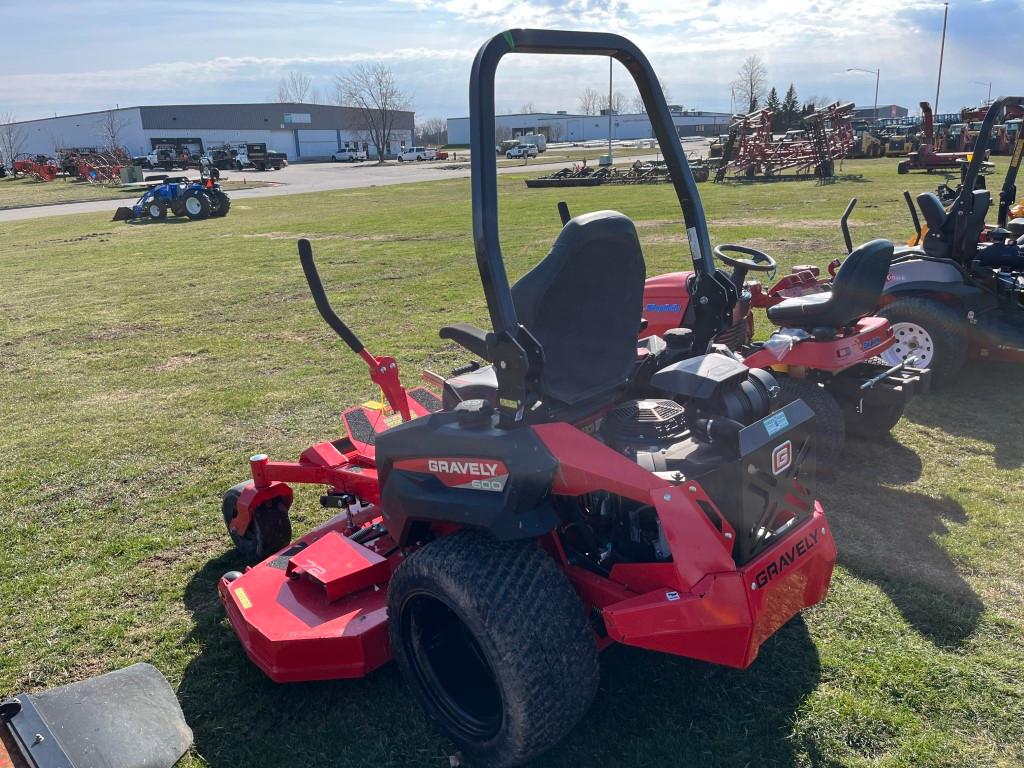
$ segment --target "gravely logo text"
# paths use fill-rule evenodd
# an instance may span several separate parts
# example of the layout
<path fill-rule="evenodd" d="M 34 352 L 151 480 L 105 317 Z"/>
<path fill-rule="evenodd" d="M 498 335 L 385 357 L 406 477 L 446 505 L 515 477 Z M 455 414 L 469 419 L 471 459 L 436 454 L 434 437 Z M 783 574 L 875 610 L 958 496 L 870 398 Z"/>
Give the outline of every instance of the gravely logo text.
<path fill-rule="evenodd" d="M 481 477 L 493 477 L 497 475 L 500 465 L 495 463 L 468 461 L 429 459 L 427 463 L 429 471 Z"/>
<path fill-rule="evenodd" d="M 447 487 L 496 492 L 503 491 L 509 475 L 508 467 L 501 461 L 471 458 L 424 458 L 402 459 L 395 462 L 394 469 L 431 474 Z"/>
<path fill-rule="evenodd" d="M 770 563 L 756 574 L 755 581 L 758 587 L 764 587 L 773 579 L 781 575 L 800 558 L 814 548 L 818 542 L 820 530 L 815 528 L 778 557 L 775 561 Z"/>

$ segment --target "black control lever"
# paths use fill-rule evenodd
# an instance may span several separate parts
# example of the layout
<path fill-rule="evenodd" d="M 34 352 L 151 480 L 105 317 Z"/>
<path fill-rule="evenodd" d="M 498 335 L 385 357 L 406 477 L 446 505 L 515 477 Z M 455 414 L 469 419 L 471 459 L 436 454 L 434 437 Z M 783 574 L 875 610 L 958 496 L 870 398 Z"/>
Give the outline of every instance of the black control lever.
<path fill-rule="evenodd" d="M 909 192 L 905 190 L 903 194 L 909 210 L 910 214 L 916 233 L 916 237 L 914 245 L 921 245 L 922 229 L 915 205 Z"/>
<path fill-rule="evenodd" d="M 571 218 L 569 209 L 566 202 L 560 200 L 557 204 L 558 211 L 563 227 L 570 222 Z"/>
<path fill-rule="evenodd" d="M 345 342 L 355 354 L 361 354 L 365 348 L 361 341 L 333 310 L 328 299 L 316 267 L 310 241 L 303 238 L 298 241 L 298 248 L 301 265 L 317 308 L 324 320 Z"/>
<path fill-rule="evenodd" d="M 841 226 L 848 254 L 853 252 L 853 244 L 848 225 L 848 219 L 857 203 L 857 198 L 853 197 L 850 201 L 841 219 Z"/>
<path fill-rule="evenodd" d="M 454 369 L 451 374 L 452 377 L 456 377 L 471 373 L 481 368 L 481 364 L 476 361 L 472 361 L 472 362 Z"/>

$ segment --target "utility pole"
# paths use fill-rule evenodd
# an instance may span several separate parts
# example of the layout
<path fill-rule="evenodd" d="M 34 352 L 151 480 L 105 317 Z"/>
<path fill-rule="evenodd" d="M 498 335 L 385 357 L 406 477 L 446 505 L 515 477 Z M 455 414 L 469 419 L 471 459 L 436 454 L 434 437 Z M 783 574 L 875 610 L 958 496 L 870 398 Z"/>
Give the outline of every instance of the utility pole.
<path fill-rule="evenodd" d="M 859 72 L 876 75 L 876 84 L 874 100 L 874 106 L 873 110 L 874 114 L 874 120 L 877 125 L 878 118 L 878 98 L 880 78 L 880 68 L 873 70 L 855 67 L 853 68 L 847 68 L 846 72 Z"/>
<path fill-rule="evenodd" d="M 973 84 L 987 85 L 988 93 L 985 104 L 990 104 L 992 100 L 991 99 L 992 82 L 974 81 L 968 81 Z"/>
<path fill-rule="evenodd" d="M 938 114 L 938 110 L 942 70 L 944 55 L 944 46 L 947 28 L 948 14 L 948 1 L 944 5 L 944 17 L 942 37 L 940 51 L 940 56 L 935 99 L 933 109 L 933 114 Z"/>
<path fill-rule="evenodd" d="M 613 77 L 613 65 L 614 59 L 609 56 L 609 87 L 608 110 L 608 164 L 612 165 L 612 144 L 613 124 L 612 107 L 613 93 L 612 89 Z"/>
<path fill-rule="evenodd" d="M 877 125 L 878 117 L 878 97 L 880 78 L 880 67 L 876 71 L 876 86 L 875 91 L 873 113 L 874 111 L 874 120 Z"/>

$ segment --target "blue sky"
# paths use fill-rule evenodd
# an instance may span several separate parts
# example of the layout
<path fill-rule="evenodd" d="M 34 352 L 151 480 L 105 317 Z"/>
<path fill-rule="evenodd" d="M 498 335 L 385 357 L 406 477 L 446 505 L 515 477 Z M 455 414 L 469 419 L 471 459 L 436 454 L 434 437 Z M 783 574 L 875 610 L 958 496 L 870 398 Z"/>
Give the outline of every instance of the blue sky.
<path fill-rule="evenodd" d="M 563 3 L 552 0 L 273 0 L 177 0 L 167 3 L 102 0 L 2 0 L 5 43 L 0 64 L 0 113 L 12 112 L 20 119 L 138 104 L 236 102 L 272 100 L 279 78 L 292 69 L 308 74 L 326 98 L 332 93 L 332 77 L 358 62 L 382 60 L 390 64 L 403 88 L 413 95 L 418 118 L 466 115 L 469 66 L 476 49 L 484 39 L 508 27 L 536 27 L 616 31 L 633 38 L 645 51 L 668 87 L 672 102 L 695 108 L 729 110 L 729 85 L 744 57 L 755 52 L 767 63 L 770 82 L 782 89 L 794 81 L 799 95 L 849 99 L 870 107 L 875 83 L 869 75 L 845 72 L 847 67 L 881 68 L 880 103 L 898 103 L 915 109 L 921 99 L 933 100 L 943 4 L 932 0 L 874 0 L 795 2 L 776 0 L 572 0 Z M 969 81 L 993 81 L 993 95 L 1022 90 L 1024 68 L 1017 53 L 1024 48 L 1024 0 L 951 2 L 940 112 L 982 100 L 988 88 Z M 606 88 L 607 64 L 599 60 L 555 57 L 509 57 L 503 65 L 497 87 L 500 111 L 516 111 L 527 102 L 542 110 L 575 109 L 578 95 L 585 87 Z M 633 93 L 620 67 L 615 75 L 625 93 Z"/>

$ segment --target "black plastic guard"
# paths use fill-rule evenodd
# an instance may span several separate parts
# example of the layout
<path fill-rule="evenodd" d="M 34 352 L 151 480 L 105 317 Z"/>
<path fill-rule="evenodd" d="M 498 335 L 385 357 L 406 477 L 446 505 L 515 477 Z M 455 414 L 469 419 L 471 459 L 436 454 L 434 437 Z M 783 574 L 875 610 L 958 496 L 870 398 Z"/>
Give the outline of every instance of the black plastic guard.
<path fill-rule="evenodd" d="M 813 442 L 813 411 L 801 400 L 795 400 L 772 414 L 739 431 L 740 458 L 697 478 L 715 504 L 736 531 L 736 543 L 732 554 L 738 565 L 743 565 L 777 542 L 813 514 L 815 473 L 816 469 Z"/>
<path fill-rule="evenodd" d="M 148 664 L 137 664 L 127 668 L 37 694 L 23 694 L 0 705 L 1 722 L 15 736 L 24 758 L 31 768 L 171 768 L 191 746 L 193 737 L 170 685 L 156 668 Z"/>
<path fill-rule="evenodd" d="M 415 539 L 422 524 L 449 523 L 484 531 L 499 540 L 534 538 L 550 531 L 559 523 L 559 517 L 550 502 L 550 490 L 559 464 L 531 428 L 505 430 L 490 426 L 467 427 L 460 424 L 460 412 L 435 413 L 397 426 L 378 435 L 375 448 L 380 477 L 382 506 L 385 525 L 398 544 L 404 545 Z M 446 459 L 451 457 L 499 461 L 507 468 L 509 478 L 500 492 L 473 490 L 462 487 L 447 487 L 433 474 L 396 467 L 396 462 L 417 458 Z"/>

